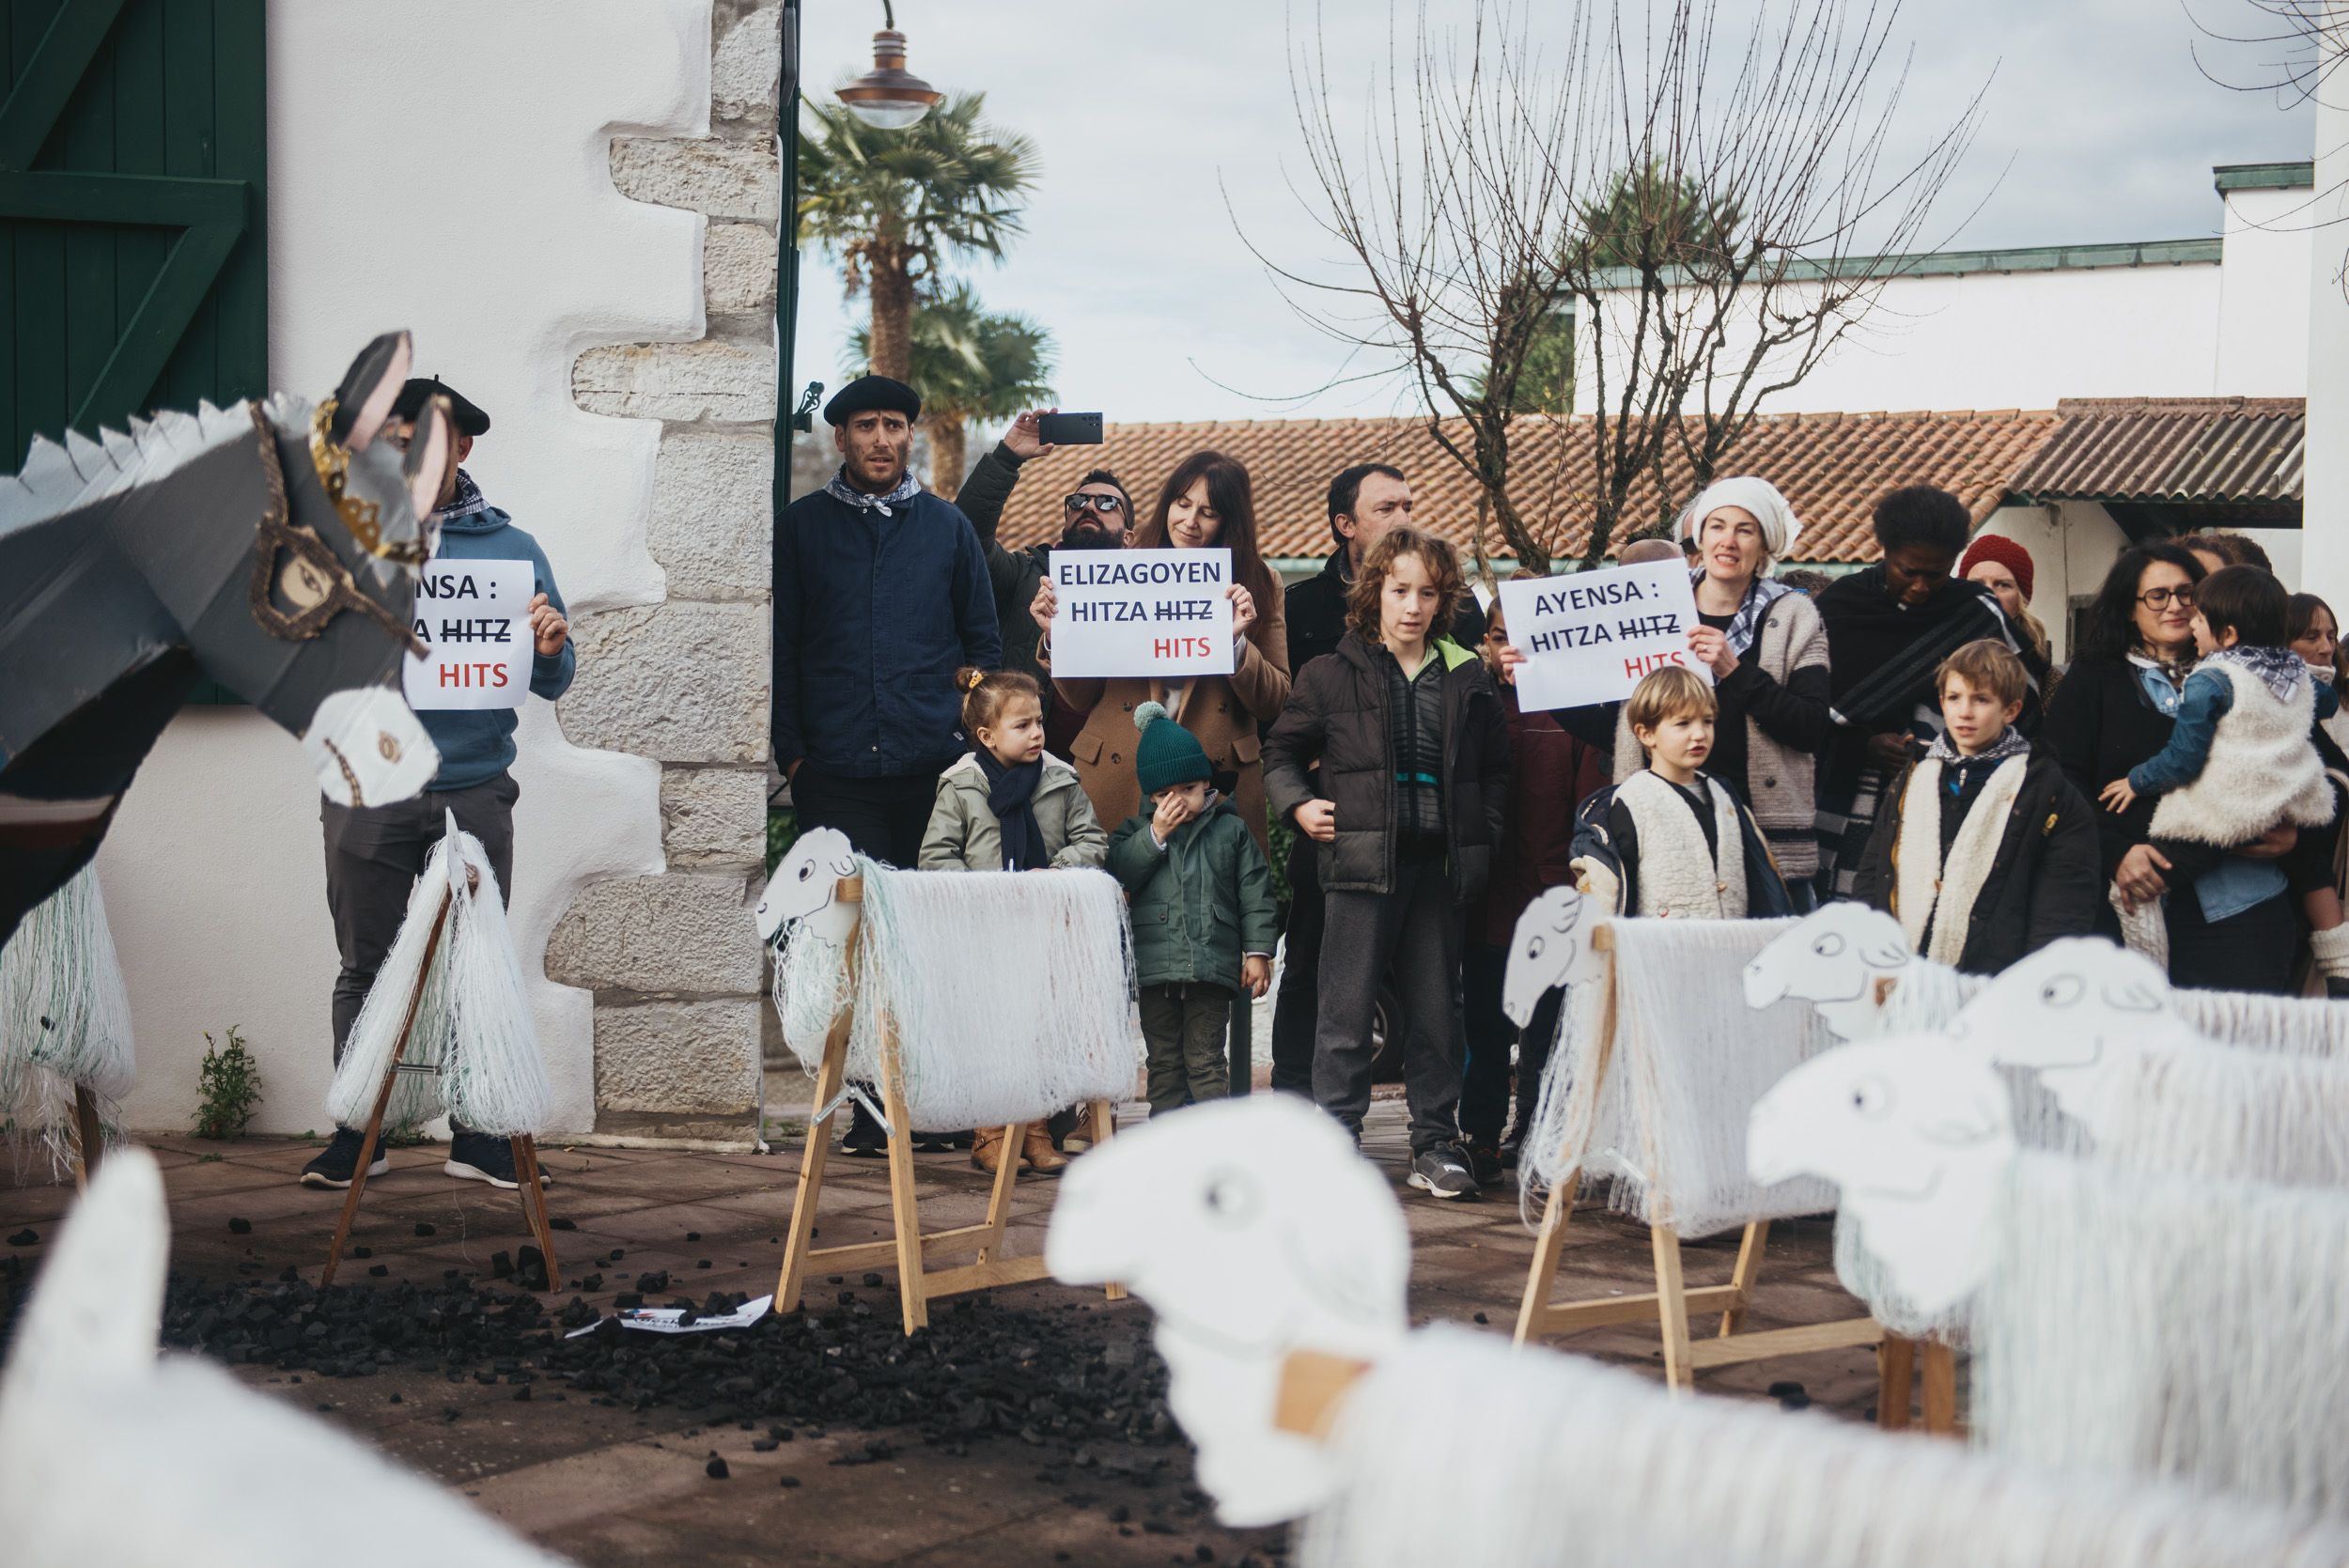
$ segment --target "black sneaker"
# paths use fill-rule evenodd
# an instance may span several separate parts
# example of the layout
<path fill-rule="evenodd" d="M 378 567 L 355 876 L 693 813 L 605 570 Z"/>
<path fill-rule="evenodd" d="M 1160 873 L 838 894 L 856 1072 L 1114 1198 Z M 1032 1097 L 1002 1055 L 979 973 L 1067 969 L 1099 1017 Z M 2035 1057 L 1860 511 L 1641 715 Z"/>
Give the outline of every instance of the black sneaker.
<path fill-rule="evenodd" d="M 513 1190 L 520 1188 L 511 1145 L 506 1138 L 463 1130 L 453 1135 L 448 1160 L 443 1165 L 443 1173 L 453 1178 L 480 1181 L 500 1188 Z M 538 1184 L 543 1188 L 552 1185 L 552 1178 L 541 1172 Z"/>
<path fill-rule="evenodd" d="M 327 1147 L 303 1167 L 299 1178 L 300 1185 L 315 1188 L 346 1189 L 352 1184 L 364 1141 L 363 1133 L 338 1126 Z M 383 1174 L 389 1170 L 388 1156 L 379 1140 L 376 1157 L 367 1172 L 370 1178 Z"/>
<path fill-rule="evenodd" d="M 1456 1146 L 1444 1144 L 1432 1147 L 1414 1157 L 1408 1185 L 1440 1200 L 1477 1197 L 1482 1189 Z"/>
<path fill-rule="evenodd" d="M 842 1152 L 850 1157 L 870 1158 L 881 1157 L 886 1152 L 887 1137 L 880 1125 L 865 1109 L 862 1101 L 852 1098 L 849 1105 L 851 1115 L 850 1124 L 841 1144 Z"/>
<path fill-rule="evenodd" d="M 1472 1176 L 1480 1187 L 1496 1184 L 1503 1178 L 1504 1161 L 1497 1145 L 1475 1140 L 1465 1141 L 1466 1157 Z"/>

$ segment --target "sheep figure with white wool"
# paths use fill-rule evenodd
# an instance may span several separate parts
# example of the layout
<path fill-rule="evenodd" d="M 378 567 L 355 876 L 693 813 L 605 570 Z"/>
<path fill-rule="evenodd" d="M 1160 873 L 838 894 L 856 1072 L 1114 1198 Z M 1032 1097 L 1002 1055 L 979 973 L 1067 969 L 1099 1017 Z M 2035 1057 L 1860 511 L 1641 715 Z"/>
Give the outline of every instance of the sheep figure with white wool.
<path fill-rule="evenodd" d="M 193 1356 L 157 1356 L 170 1233 L 163 1180 L 152 1156 L 129 1148 L 107 1159 L 54 1242 L 19 1326 L 0 1384 L 0 1547 L 11 1568 L 291 1568 L 320 1557 L 362 1568 L 415 1562 L 420 1552 L 476 1568 L 553 1568 L 556 1562 L 443 1488 L 391 1466 L 371 1449 L 288 1404 L 249 1389 L 225 1370 Z"/>
<path fill-rule="evenodd" d="M 899 871 L 861 857 L 837 830 L 817 829 L 801 835 L 770 877 L 753 917 L 776 963 L 774 1000 L 787 1044 L 811 1076 L 818 1071 L 832 1027 L 846 1009 L 851 1020 L 845 1069 L 850 1084 L 885 1082 L 883 1033 L 893 1032 L 906 1112 L 919 1127 L 969 1127 L 1036 1121 L 1066 1107 L 1129 1095 L 1143 1057 L 1134 1019 L 1131 939 L 1122 892 L 1108 874 L 1092 869 L 943 875 Z M 862 886 L 854 900 L 839 897 L 842 882 L 854 877 Z"/>
<path fill-rule="evenodd" d="M 1826 1053 L 1790 1073 L 1753 1109 L 1748 1136 L 1748 1166 L 1758 1181 L 1823 1176 L 1841 1185 L 1840 1221 L 1856 1227 L 1894 1299 L 1929 1314 L 1954 1311 L 1974 1353 L 1974 1435 L 1986 1448 L 2050 1467 L 2173 1477 L 2288 1509 L 2349 1513 L 2349 1455 L 2338 1436 L 2349 1410 L 2349 1363 L 2334 1354 L 2334 1304 L 2349 1290 L 2349 1192 L 2181 1175 L 2017 1149 L 2004 1081 L 1976 1048 L 1928 1034 L 1854 1044 Z M 2115 1070 L 2110 1043 L 2033 1038 L 2005 1043 L 2010 1055 L 2043 1054 L 2092 1114 L 2104 1106 L 2097 1075 Z"/>
<path fill-rule="evenodd" d="M 86 866 L 33 909 L 0 948 L 0 1134 L 43 1146 L 53 1175 L 61 1179 L 79 1160 L 93 1159 L 98 1150 L 79 1146 L 103 1124 L 119 1124 L 119 1102 L 135 1084 L 135 1062 L 129 1001 L 94 865 Z"/>
<path fill-rule="evenodd" d="M 1199 1452 L 1198 1476 L 1228 1523 L 1303 1518 L 1301 1558 L 1312 1568 L 1416 1568 L 1434 1560 L 1498 1568 L 2341 1568 L 2349 1562 L 2349 1529 L 2139 1481 L 2052 1475 L 2041 1467 L 1739 1400 L 1678 1400 L 1641 1376 L 1449 1326 L 1406 1330 L 1408 1237 L 1390 1187 L 1323 1116 L 1285 1096 L 1258 1096 L 1190 1110 L 1128 1133 L 1072 1168 L 1047 1244 L 1054 1270 L 1072 1284 L 1119 1278 L 1159 1312 L 1158 1343 L 1170 1366 L 1170 1404 Z M 1484 1439 L 1475 1464 L 1431 1467 L 1423 1436 L 1474 1430 Z"/>

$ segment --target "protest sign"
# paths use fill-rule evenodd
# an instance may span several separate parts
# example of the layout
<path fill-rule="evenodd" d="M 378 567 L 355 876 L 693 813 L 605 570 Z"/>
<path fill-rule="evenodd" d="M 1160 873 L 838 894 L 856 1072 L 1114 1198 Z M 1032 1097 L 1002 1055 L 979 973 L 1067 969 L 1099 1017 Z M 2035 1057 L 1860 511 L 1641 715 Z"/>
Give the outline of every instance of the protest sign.
<path fill-rule="evenodd" d="M 1519 703 L 1529 712 L 1624 700 L 1648 673 L 1672 664 L 1688 668 L 1711 684 L 1713 673 L 1688 650 L 1688 631 L 1698 624 L 1688 568 L 1677 563 L 1664 562 L 1501 583 L 1501 598 L 1510 642 L 1529 657 L 1516 675 Z"/>
<path fill-rule="evenodd" d="M 421 569 L 413 610 L 412 629 L 428 645 L 426 657 L 407 656 L 402 681 L 409 705 L 418 710 L 514 708 L 527 696 L 534 648 L 528 608 L 536 593 L 534 564 L 529 560 L 435 559 Z"/>
<path fill-rule="evenodd" d="M 1226 594 L 1233 581 L 1228 549 L 1052 551 L 1049 567 L 1058 604 L 1051 633 L 1051 663 L 1054 675 L 1081 677 L 1136 676 L 1181 680 L 1199 675 L 1231 674 L 1235 667 L 1232 607 Z"/>

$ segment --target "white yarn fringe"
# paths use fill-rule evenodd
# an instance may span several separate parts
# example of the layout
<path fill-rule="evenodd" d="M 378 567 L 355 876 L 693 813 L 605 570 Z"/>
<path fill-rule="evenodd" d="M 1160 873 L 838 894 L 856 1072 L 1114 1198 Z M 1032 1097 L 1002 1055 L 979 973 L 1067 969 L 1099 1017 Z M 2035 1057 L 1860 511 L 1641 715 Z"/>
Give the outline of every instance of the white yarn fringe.
<path fill-rule="evenodd" d="M 1124 898 L 1115 879 L 1095 869 L 942 875 L 897 871 L 860 858 L 863 895 L 853 956 L 803 924 L 791 933 L 777 968 L 776 1004 L 788 1045 L 812 1075 L 820 1063 L 827 1034 L 842 1005 L 854 1008 L 847 1064 L 849 1081 L 880 1082 L 882 1029 L 895 1028 L 907 1112 L 916 1127 L 952 1129 L 1037 1120 L 1094 1098 L 1122 1100 L 1132 1094 L 1143 1057 L 1133 1019 L 1134 965 Z"/>
<path fill-rule="evenodd" d="M 2028 1153 L 2017 1157 L 1999 1207 L 1996 1263 L 1971 1308 L 1973 1423 L 1977 1441 L 2028 1465 L 2177 1478 L 2276 1506 L 2338 1517 L 2349 1513 L 2349 1445 L 2341 1440 L 2349 1403 L 2349 1358 L 2340 1355 L 2339 1303 L 2349 1295 L 2349 1198 L 2339 1191 L 2175 1176 Z"/>
<path fill-rule="evenodd" d="M 1521 1155 L 1544 1188 L 1579 1171 L 1604 1183 L 1610 1208 L 1695 1238 L 1750 1221 L 1826 1212 L 1836 1207 L 1835 1186 L 1811 1177 L 1764 1188 L 1746 1173 L 1746 1126 L 1753 1104 L 1794 1066 L 1839 1044 L 1809 1002 L 1786 999 L 1756 1012 L 1744 1000 L 1742 970 L 1766 945 L 1795 924 L 1792 920 L 1716 921 L 1619 919 L 1610 923 L 1610 980 L 1572 986 L 1562 1012 L 1561 1036 L 1548 1062 L 1534 1126 Z M 1612 1049 L 1602 1037 L 1610 985 L 1614 996 Z"/>
<path fill-rule="evenodd" d="M 438 1069 L 397 1074 L 385 1128 L 410 1127 L 443 1111 L 476 1131 L 504 1136 L 548 1131 L 553 1101 L 495 874 L 478 839 L 459 831 L 445 835 L 433 849 L 412 892 L 400 930 L 354 1023 L 327 1096 L 326 1110 L 338 1126 L 364 1127 L 392 1061 Z M 447 916 L 413 1021 L 404 1040 L 400 1032 L 443 896 L 451 898 Z M 478 872 L 478 885 L 468 891 L 461 868 L 451 884 L 448 863 L 453 846 L 459 865 Z"/>
<path fill-rule="evenodd" d="M 75 1086 L 87 1088 L 99 1102 L 101 1119 L 109 1128 L 120 1125 L 119 1100 L 134 1086 L 135 1065 L 129 1001 L 94 866 L 86 866 L 26 916 L 0 954 L 0 1126 L 15 1143 L 38 1142 L 45 1150 L 54 1174 L 61 1179 L 73 1165 Z"/>
<path fill-rule="evenodd" d="M 1344 1489 L 1302 1531 L 1305 1568 L 1414 1568 L 1443 1561 L 1494 1568 L 2337 1568 L 2349 1561 L 2349 1530 L 2167 1485 L 2079 1477 L 1920 1436 L 1885 1435 L 1817 1416 L 1726 1399 L 1676 1399 L 1639 1377 L 1570 1357 L 1517 1352 L 1496 1337 L 1438 1327 L 1418 1333 L 1354 1386 L 1332 1436 Z M 1477 1462 L 1448 1467 L 1432 1485 L 1424 1449 L 1404 1434 L 1478 1433 Z"/>

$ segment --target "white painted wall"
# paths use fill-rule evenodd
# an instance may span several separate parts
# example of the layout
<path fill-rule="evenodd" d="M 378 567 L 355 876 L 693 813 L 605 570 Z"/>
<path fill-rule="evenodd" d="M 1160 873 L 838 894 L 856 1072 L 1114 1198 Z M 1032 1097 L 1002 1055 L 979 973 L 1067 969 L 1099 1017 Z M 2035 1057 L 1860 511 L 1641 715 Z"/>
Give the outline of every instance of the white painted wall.
<path fill-rule="evenodd" d="M 2061 397 L 2208 395 L 2217 348 L 2220 265 L 2186 264 L 1902 278 L 1886 286 L 1875 307 L 1805 379 L 1762 402 L 1769 412 L 2054 408 Z M 1595 386 L 1586 357 L 1577 396 L 1587 401 Z M 1626 350 L 1626 327 L 1617 325 L 1611 351 L 1618 364 Z"/>
<path fill-rule="evenodd" d="M 2301 396 L 2306 387 L 2311 192 L 2301 190 L 2236 190 L 2225 198 L 2223 261 L 1902 277 L 1885 286 L 1875 305 L 1801 381 L 1763 400 L 1771 412 L 2053 408 L 2061 397 Z M 1589 411 L 1595 387 L 1586 335 L 1578 411 Z M 1626 328 L 1617 326 L 1613 353 L 1621 360 Z"/>
<path fill-rule="evenodd" d="M 570 365 L 582 350 L 603 344 L 698 337 L 702 330 L 700 217 L 626 200 L 612 188 L 607 147 L 613 133 L 704 134 L 710 102 L 708 0 L 402 0 L 401 4 L 272 0 L 269 14 L 271 375 L 274 385 L 322 393 L 370 334 L 399 325 L 414 331 L 420 373 L 440 373 L 490 411 L 495 423 L 468 465 L 487 494 L 540 539 L 574 612 L 661 600 L 663 582 L 645 545 L 659 427 L 585 414 L 571 401 Z M 256 1130 L 295 1132 L 319 1126 L 330 1056 L 329 993 L 336 965 L 325 908 L 316 789 L 291 738 L 243 709 L 183 713 L 160 742 L 99 859 L 131 991 L 142 1074 L 129 1113 L 137 1129 L 186 1126 L 205 1030 L 241 1024 L 258 1057 L 267 1093 Z M 589 880 L 662 869 L 657 763 L 568 746 L 548 704 L 533 699 L 521 723 L 514 926 L 557 1093 L 558 1127 L 592 1127 L 592 998 L 541 978 L 542 949 L 552 924 Z"/>
<path fill-rule="evenodd" d="M 2349 104 L 2334 93 L 2316 96 L 2314 138 L 2315 190 L 2320 193 L 2310 213 L 2316 247 L 2305 291 L 2309 303 L 2309 363 L 2302 577 L 2301 587 L 2323 596 L 2338 609 L 2349 603 L 2349 295 L 2344 294 L 2341 262 L 2349 244 Z M 2349 20 L 2349 5 L 2337 2 L 2327 10 L 2332 23 L 2326 36 L 2337 38 Z M 2321 62 L 2328 75 L 2340 60 Z"/>
<path fill-rule="evenodd" d="M 2310 225 L 2312 190 L 2239 190 L 2227 194 L 2216 364 L 2210 391 L 2220 396 L 2298 396 L 2307 392 L 2309 362 L 2309 280 L 2315 236 Z"/>

